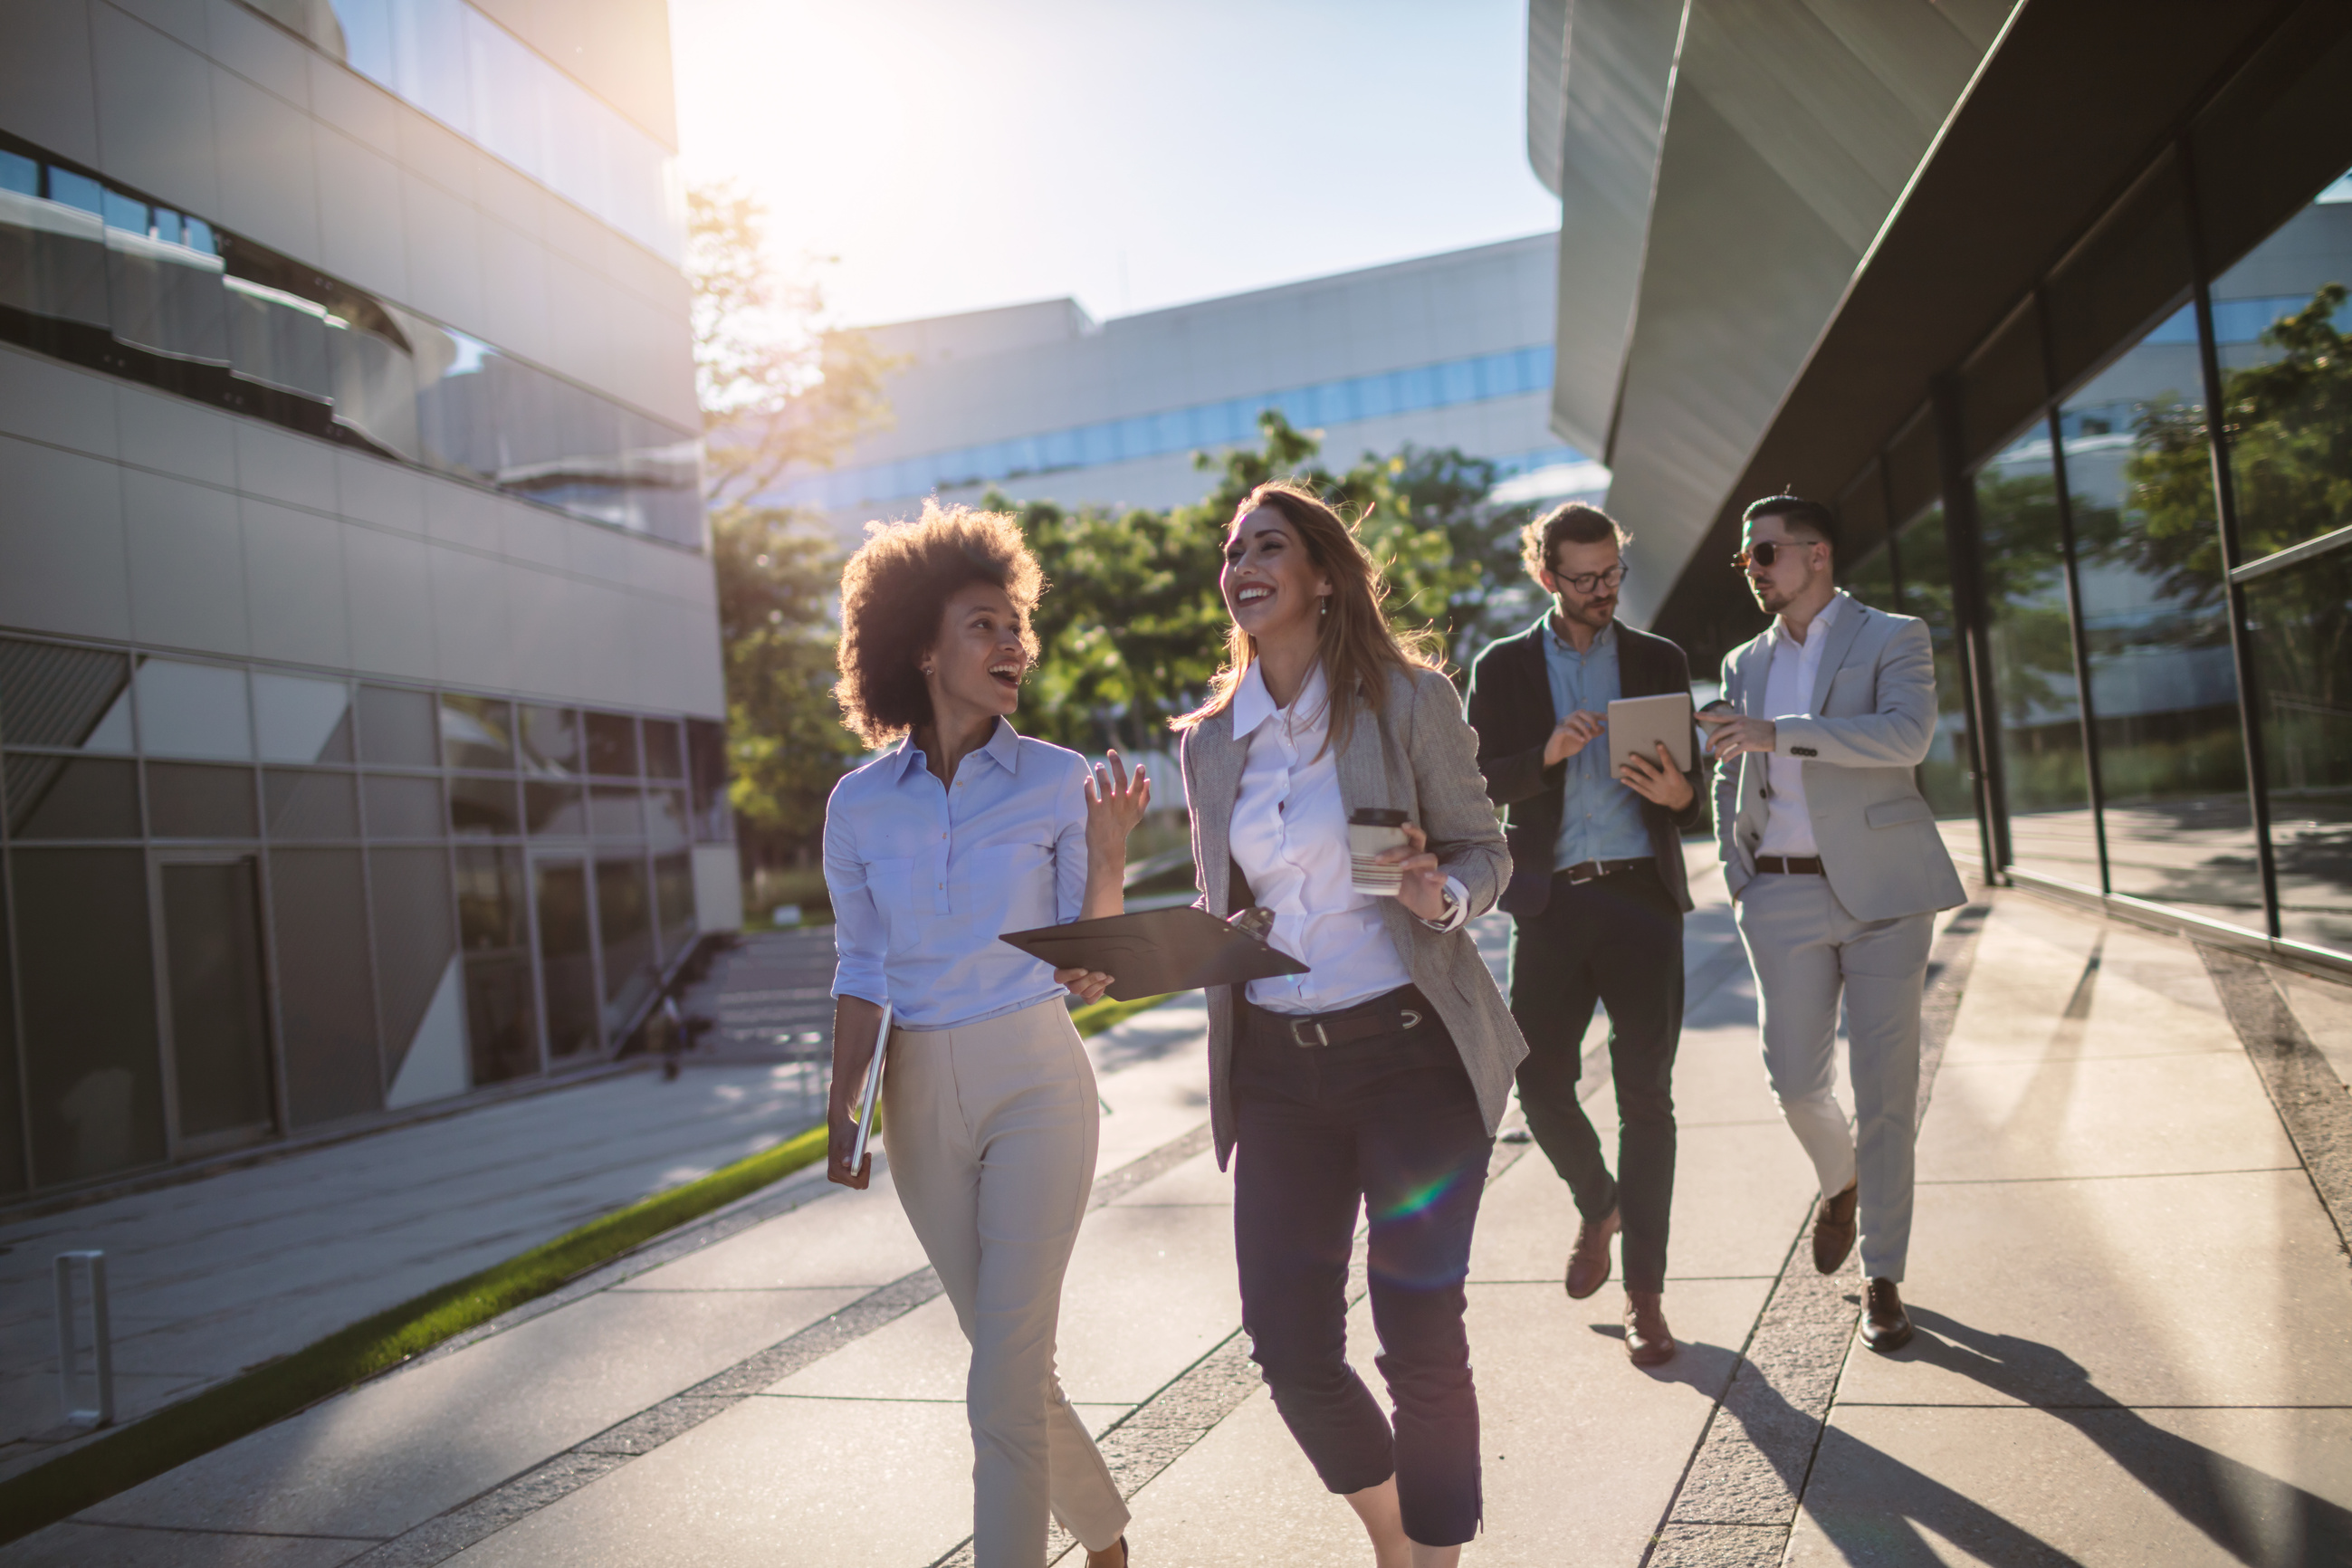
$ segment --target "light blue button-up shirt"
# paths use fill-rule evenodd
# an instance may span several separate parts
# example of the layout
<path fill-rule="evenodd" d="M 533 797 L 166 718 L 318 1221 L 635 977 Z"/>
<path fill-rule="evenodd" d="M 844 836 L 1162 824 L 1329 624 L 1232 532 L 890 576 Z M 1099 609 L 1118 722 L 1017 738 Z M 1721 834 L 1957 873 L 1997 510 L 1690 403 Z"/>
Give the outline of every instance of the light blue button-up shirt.
<path fill-rule="evenodd" d="M 1609 767 L 1610 749 L 1605 732 L 1567 761 L 1562 819 L 1555 850 L 1555 870 L 1593 860 L 1630 859 L 1654 856 L 1656 849 L 1641 813 L 1642 798 L 1613 776 Z M 1548 613 L 1543 619 L 1545 654 L 1556 721 L 1580 709 L 1606 716 L 1607 704 L 1622 695 L 1614 622 L 1597 634 L 1590 648 L 1581 654 L 1557 633 Z"/>
<path fill-rule="evenodd" d="M 1066 994 L 1048 965 L 998 940 L 1000 933 L 1073 921 L 1082 912 L 1087 876 L 1085 759 L 1068 750 L 1019 735 L 1001 719 L 990 740 L 959 763 L 953 787 L 942 786 L 912 738 L 843 778 L 829 799 L 824 833 L 824 869 L 835 917 L 837 961 L 833 994 L 893 1005 L 898 1027 L 947 1029 L 1008 1014 Z"/>

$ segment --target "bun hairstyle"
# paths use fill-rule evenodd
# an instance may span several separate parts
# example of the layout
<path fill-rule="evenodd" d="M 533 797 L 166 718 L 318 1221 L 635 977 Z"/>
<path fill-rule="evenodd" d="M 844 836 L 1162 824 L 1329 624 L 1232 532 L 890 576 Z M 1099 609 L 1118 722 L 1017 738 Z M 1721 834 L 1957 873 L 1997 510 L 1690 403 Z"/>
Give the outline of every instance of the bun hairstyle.
<path fill-rule="evenodd" d="M 846 726 L 869 746 L 877 748 L 935 717 L 918 660 L 936 645 L 948 601 L 975 581 L 1004 590 L 1019 617 L 1022 643 L 1033 663 L 1040 648 L 1029 617 L 1046 586 L 1040 565 L 1026 546 L 1014 517 L 929 500 L 917 521 L 894 524 L 868 523 L 869 539 L 847 562 L 841 579 L 842 625 L 835 693 Z"/>
<path fill-rule="evenodd" d="M 1259 485 L 1239 502 L 1228 529 L 1256 510 L 1277 511 L 1318 571 L 1329 578 L 1334 587 L 1318 628 L 1318 657 L 1334 705 L 1327 729 L 1326 749 L 1345 751 L 1360 705 L 1344 699 L 1358 691 L 1376 714 L 1386 706 L 1391 671 L 1442 668 L 1441 642 L 1434 630 L 1398 632 L 1383 611 L 1389 589 L 1379 566 L 1359 540 L 1357 525 L 1304 485 L 1286 479 Z M 1227 631 L 1226 661 L 1213 679 L 1210 696 L 1199 708 L 1171 721 L 1172 729 L 1188 730 L 1224 710 L 1257 654 L 1255 639 L 1234 624 Z"/>

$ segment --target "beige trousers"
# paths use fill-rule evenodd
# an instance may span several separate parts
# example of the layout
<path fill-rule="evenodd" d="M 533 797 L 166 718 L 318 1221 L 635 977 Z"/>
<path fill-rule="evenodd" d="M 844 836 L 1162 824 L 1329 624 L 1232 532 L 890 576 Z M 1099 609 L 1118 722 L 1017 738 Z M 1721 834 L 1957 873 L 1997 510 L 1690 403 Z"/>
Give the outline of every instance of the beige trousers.
<path fill-rule="evenodd" d="M 1122 1534 L 1130 1517 L 1100 1455 L 1060 1387 L 1054 1364 L 1062 1281 L 1087 1206 L 1097 1153 L 1098 1104 L 1093 1070 L 1065 1005 L 1057 1000 L 963 1027 L 891 1033 L 881 1126 L 892 1179 L 908 1218 L 942 1282 L 972 1351 L 966 1401 L 975 1451 L 974 1542 L 977 1568 L 1042 1568 L 1049 1511 L 1090 1551 L 1109 1548 Z"/>

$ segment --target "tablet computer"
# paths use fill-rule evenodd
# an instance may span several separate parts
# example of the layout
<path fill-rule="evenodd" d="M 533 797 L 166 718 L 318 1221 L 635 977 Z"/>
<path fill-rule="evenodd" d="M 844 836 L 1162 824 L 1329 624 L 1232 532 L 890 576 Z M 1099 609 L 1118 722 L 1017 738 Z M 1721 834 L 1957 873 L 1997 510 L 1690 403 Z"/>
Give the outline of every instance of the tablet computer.
<path fill-rule="evenodd" d="M 1637 753 L 1654 764 L 1657 745 L 1663 742 L 1676 767 L 1686 773 L 1692 768 L 1694 713 L 1691 696 L 1685 692 L 1611 700 L 1606 713 L 1611 777 L 1620 777 L 1629 756 Z"/>

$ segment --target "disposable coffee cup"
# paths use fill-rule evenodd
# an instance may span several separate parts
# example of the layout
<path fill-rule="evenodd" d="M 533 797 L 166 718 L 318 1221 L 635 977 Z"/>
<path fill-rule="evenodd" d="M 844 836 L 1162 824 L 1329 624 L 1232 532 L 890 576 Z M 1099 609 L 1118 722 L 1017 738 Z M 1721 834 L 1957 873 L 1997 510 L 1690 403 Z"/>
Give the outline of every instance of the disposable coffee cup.
<path fill-rule="evenodd" d="M 1401 891 L 1402 872 L 1400 866 L 1377 864 L 1375 858 L 1388 850 L 1410 845 L 1404 827 L 1408 814 L 1398 809 L 1363 808 L 1350 813 L 1348 830 L 1351 862 L 1351 886 L 1360 892 L 1374 896 L 1396 897 Z"/>

